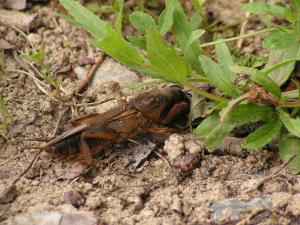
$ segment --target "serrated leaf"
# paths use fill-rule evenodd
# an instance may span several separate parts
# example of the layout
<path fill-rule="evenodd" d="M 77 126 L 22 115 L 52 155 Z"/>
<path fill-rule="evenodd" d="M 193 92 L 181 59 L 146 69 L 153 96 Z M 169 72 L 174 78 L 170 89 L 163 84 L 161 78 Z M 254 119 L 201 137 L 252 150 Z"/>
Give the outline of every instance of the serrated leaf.
<path fill-rule="evenodd" d="M 77 2 L 73 0 L 59 0 L 59 1 L 72 17 L 74 18 L 75 22 L 88 31 L 94 38 L 99 39 L 104 38 L 109 30 L 111 31 L 112 28 L 111 25 L 106 22 L 102 20 L 97 16 Z"/>
<path fill-rule="evenodd" d="M 177 55 L 176 50 L 168 45 L 163 39 L 159 31 L 155 30 L 148 30 L 146 33 L 147 51 L 149 60 L 152 66 L 152 69 L 162 76 L 162 78 L 169 81 L 176 82 L 182 84 L 186 81 L 191 71 L 189 67 L 181 56 Z"/>
<path fill-rule="evenodd" d="M 264 125 L 259 128 L 249 135 L 247 137 L 243 146 L 245 148 L 251 150 L 255 150 L 260 149 L 269 143 L 280 134 L 280 129 L 281 131 L 282 124 L 278 118 L 277 118 L 273 121 L 269 121 Z"/>
<path fill-rule="evenodd" d="M 234 124 L 229 122 L 230 123 L 224 122 L 226 123 L 220 123 L 220 119 L 219 115 L 216 113 L 208 117 L 203 121 L 201 123 L 194 131 L 195 134 L 199 137 L 204 139 L 206 145 L 210 151 L 213 151 L 223 143 L 225 137 L 228 136 L 235 126 Z"/>
<path fill-rule="evenodd" d="M 221 42 L 217 44 L 216 45 L 216 53 L 218 61 L 221 66 L 226 77 L 230 78 L 231 82 L 234 82 L 235 78 L 236 80 L 236 75 L 232 72 L 230 68 L 234 65 L 233 59 L 229 50 L 225 42 Z"/>
<path fill-rule="evenodd" d="M 193 7 L 199 15 L 202 15 L 204 10 L 204 5 L 206 0 L 192 0 Z"/>
<path fill-rule="evenodd" d="M 137 12 L 133 12 L 130 16 L 129 19 L 132 25 L 138 30 L 142 33 L 146 33 L 144 32 L 148 29 L 154 29 L 156 26 L 154 19 L 149 15 L 143 12 L 135 11 Z"/>
<path fill-rule="evenodd" d="M 267 37 L 266 38 L 263 43 L 263 47 L 271 49 L 284 49 L 288 48 L 292 46 L 294 47 L 298 45 L 299 45 L 298 36 L 294 31 L 288 30 L 277 30 L 272 32 L 271 32 L 269 36 Z"/>
<path fill-rule="evenodd" d="M 279 111 L 278 109 L 280 119 L 288 131 L 292 134 L 298 137 L 300 137 L 300 120 L 299 118 L 293 119 L 295 118 L 290 117 L 290 115 L 284 111 L 279 109 Z"/>
<path fill-rule="evenodd" d="M 204 32 L 205 34 L 205 30 L 201 29 L 197 29 L 199 30 L 194 30 L 188 38 L 188 39 L 186 43 L 185 48 L 184 47 L 185 51 L 184 52 L 188 51 L 192 46 L 195 42 L 199 41 L 200 37 L 203 36 Z"/>
<path fill-rule="evenodd" d="M 141 49 L 146 49 L 146 41 L 144 36 L 131 36 L 127 37 L 128 41 L 133 45 Z"/>
<path fill-rule="evenodd" d="M 198 127 L 192 131 L 199 137 L 205 137 L 220 123 L 220 119 L 217 113 L 211 115 L 202 121 Z"/>
<path fill-rule="evenodd" d="M 289 163 L 288 167 L 294 171 L 294 172 L 299 173 L 300 171 L 300 139 L 295 137 L 286 137 L 281 139 L 279 143 L 279 152 L 280 158 L 284 161 L 288 161 L 292 157 L 296 155 L 296 157 Z"/>
<path fill-rule="evenodd" d="M 201 52 L 201 50 L 199 44 L 195 42 L 191 43 L 187 43 L 193 38 L 192 36 L 196 34 L 194 32 L 193 34 L 193 29 L 192 25 L 188 20 L 188 19 L 183 10 L 183 9 L 179 3 L 177 3 L 177 7 L 174 11 L 174 32 L 176 37 L 176 41 L 178 45 L 179 45 L 181 49 L 185 49 L 184 54 L 184 56 L 186 60 L 192 67 L 195 70 L 199 73 L 203 72 L 199 61 L 198 58 Z M 186 48 L 187 45 L 190 45 L 190 47 Z"/>
<path fill-rule="evenodd" d="M 248 12 L 255 14 L 267 14 L 282 18 L 285 18 L 288 12 L 288 8 L 277 5 L 264 3 L 248 3 L 243 6 L 242 9 Z"/>
<path fill-rule="evenodd" d="M 205 143 L 210 151 L 212 151 L 216 149 L 222 145 L 224 141 L 225 137 L 227 137 L 231 132 L 234 129 L 235 125 L 231 123 L 227 122 L 223 123 L 219 123 L 207 136 L 205 140 Z"/>
<path fill-rule="evenodd" d="M 201 64 L 206 76 L 210 83 L 211 84 L 220 90 L 224 92 L 224 94 L 228 95 L 229 96 L 237 96 L 239 95 L 239 91 L 233 83 L 232 84 L 231 78 L 226 76 L 223 72 L 220 66 L 208 57 L 203 55 L 202 54 L 199 58 Z"/>
<path fill-rule="evenodd" d="M 200 28 L 203 21 L 203 17 L 201 15 L 196 12 L 196 13 L 193 14 L 190 19 L 190 23 L 192 30 L 196 30 Z"/>
<path fill-rule="evenodd" d="M 122 37 L 120 33 L 114 32 L 110 32 L 104 39 L 95 41 L 95 45 L 109 55 L 123 64 L 127 65 L 132 68 L 141 67 L 144 63 L 144 59 L 142 56 L 135 47 L 134 47 Z"/>
<path fill-rule="evenodd" d="M 115 23 L 115 28 L 117 32 L 122 33 L 122 26 L 123 18 L 124 4 L 124 0 L 115 0 L 115 4 L 117 17 Z"/>
<path fill-rule="evenodd" d="M 175 0 L 166 0 L 166 7 L 164 11 L 161 14 L 159 18 L 159 29 L 162 35 L 163 35 L 170 31 L 173 25 L 174 21 L 174 16 L 175 6 L 174 1 L 177 1 Z"/>
<path fill-rule="evenodd" d="M 252 80 L 258 84 L 264 87 L 267 91 L 271 93 L 275 96 L 279 98 L 280 98 L 281 94 L 281 91 L 279 86 L 269 77 L 267 73 L 260 71 L 256 71 L 256 73 L 255 73 L 250 77 L 251 79 Z"/>
<path fill-rule="evenodd" d="M 298 44 L 285 49 L 275 50 L 271 50 L 269 56 L 268 62 L 266 66 L 264 67 L 267 69 L 285 60 L 287 60 L 295 58 L 299 55 L 300 48 L 300 44 Z M 295 66 L 295 62 L 291 62 L 291 63 L 285 65 L 269 73 L 268 75 L 276 84 L 280 86 L 286 82 L 289 78 Z"/>
<path fill-rule="evenodd" d="M 246 104 L 243 104 L 236 106 L 230 115 L 230 122 L 236 124 L 236 126 L 241 126 L 247 124 L 256 122 L 261 121 L 266 121 L 274 116 L 274 112 L 272 108 L 267 106 L 262 106 L 250 103 Z"/>

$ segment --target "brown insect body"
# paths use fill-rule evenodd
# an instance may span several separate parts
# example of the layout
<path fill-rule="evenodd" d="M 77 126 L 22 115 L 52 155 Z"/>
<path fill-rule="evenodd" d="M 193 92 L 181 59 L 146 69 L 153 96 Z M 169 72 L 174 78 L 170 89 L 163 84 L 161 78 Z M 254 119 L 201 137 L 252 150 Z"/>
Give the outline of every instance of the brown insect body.
<path fill-rule="evenodd" d="M 173 127 L 178 121 L 183 120 L 187 121 L 188 115 L 190 108 L 190 101 L 185 92 L 177 86 L 172 86 L 159 89 L 155 89 L 141 94 L 127 103 L 119 106 L 105 113 L 88 115 L 75 120 L 71 121 L 73 127 L 59 136 L 47 143 L 45 147 L 53 149 L 57 152 L 64 153 L 74 153 L 80 150 L 81 155 L 90 162 L 92 157 L 92 152 L 96 152 L 113 144 L 123 142 L 140 134 L 147 133 L 161 133 L 167 131 L 166 127 Z M 89 151 L 92 147 L 93 151 Z"/>

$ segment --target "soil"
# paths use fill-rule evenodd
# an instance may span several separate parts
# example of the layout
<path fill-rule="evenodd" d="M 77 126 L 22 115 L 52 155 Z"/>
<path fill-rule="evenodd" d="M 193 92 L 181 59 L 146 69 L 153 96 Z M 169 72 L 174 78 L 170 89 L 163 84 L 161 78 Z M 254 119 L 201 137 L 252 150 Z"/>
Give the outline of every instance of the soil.
<path fill-rule="evenodd" d="M 97 159 L 97 166 L 87 173 L 80 175 L 80 164 L 66 158 L 43 152 L 30 170 L 16 185 L 0 204 L 0 224 L 7 224 L 16 216 L 22 215 L 29 216 L 35 212 L 57 211 L 67 203 L 81 212 L 91 212 L 97 219 L 99 224 L 147 224 L 151 225 L 212 224 L 300 224 L 299 194 L 300 190 L 300 177 L 293 174 L 285 168 L 281 170 L 280 174 L 266 181 L 261 187 L 253 188 L 258 182 L 279 169 L 282 165 L 276 152 L 266 150 L 243 155 L 225 154 L 203 154 L 198 166 L 183 179 L 179 179 L 163 156 L 151 154 L 136 171 L 131 169 L 132 161 L 136 159 L 141 148 L 150 148 L 147 144 L 130 143 L 126 146 L 116 146 L 106 152 Z M 78 105 L 96 101 L 112 95 L 111 88 L 119 85 L 105 83 L 107 89 L 103 88 L 100 94 L 84 93 L 82 97 L 72 100 L 56 101 L 57 92 L 47 84 L 45 93 L 38 88 L 32 77 L 18 71 L 25 71 L 24 66 L 14 56 L 29 53 L 33 49 L 37 50 L 43 48 L 46 55 L 44 65 L 51 71 L 56 71 L 55 76 L 60 82 L 66 95 L 72 92 L 79 82 L 73 69 L 79 65 L 88 70 L 96 56 L 102 54 L 89 44 L 87 33 L 73 26 L 55 14 L 54 9 L 49 5 L 33 7 L 28 13 L 37 13 L 42 20 L 39 27 L 23 36 L 17 29 L 0 26 L 1 37 L 14 45 L 15 49 L 5 51 L 4 55 L 6 71 L 0 82 L 0 92 L 7 102 L 7 108 L 13 120 L 5 139 L 0 136 L 0 193 L 25 169 L 38 151 L 31 146 L 39 146 L 41 142 L 32 140 L 51 138 L 55 134 L 57 123 L 61 129 L 67 120 L 89 111 Z M 231 7 L 233 1 L 211 1 L 210 10 L 214 9 L 214 20 L 226 21 L 224 6 L 226 10 L 226 15 L 237 15 L 229 19 L 228 26 L 239 26 L 243 21 L 243 16 L 239 17 Z M 187 142 L 191 141 L 191 136 L 178 134 L 174 146 L 170 146 L 164 150 L 176 148 L 181 145 L 189 149 Z M 256 52 L 262 47 L 258 37 L 252 47 L 250 38 L 244 44 L 247 52 Z M 116 96 L 123 96 L 116 87 Z M 255 25 L 249 24 L 250 29 Z M 44 69 L 40 65 L 37 69 Z M 71 101 L 73 106 L 69 107 Z"/>

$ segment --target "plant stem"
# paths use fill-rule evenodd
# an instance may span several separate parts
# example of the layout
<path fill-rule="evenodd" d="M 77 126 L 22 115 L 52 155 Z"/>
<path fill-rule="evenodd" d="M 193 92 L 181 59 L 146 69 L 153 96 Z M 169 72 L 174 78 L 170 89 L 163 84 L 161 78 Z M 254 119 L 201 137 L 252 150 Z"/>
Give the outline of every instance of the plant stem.
<path fill-rule="evenodd" d="M 220 118 L 220 122 L 222 123 L 227 119 L 229 114 L 231 113 L 235 106 L 236 106 L 241 102 L 245 100 L 249 97 L 249 93 L 245 93 L 247 94 L 244 94 L 237 98 L 229 102 L 227 107 L 225 108 L 223 112 L 221 112 Z"/>
<path fill-rule="evenodd" d="M 276 30 L 275 28 L 266 28 L 268 29 L 264 29 L 256 32 L 252 32 L 250 33 L 238 36 L 237 36 L 230 38 L 219 40 L 214 41 L 202 44 L 199 46 L 202 48 L 218 44 L 224 42 L 228 42 L 238 40 L 245 38 L 247 38 L 249 37 L 258 35 L 270 32 Z"/>
<path fill-rule="evenodd" d="M 210 100 L 218 102 L 222 102 L 227 101 L 229 100 L 225 98 L 217 95 L 212 94 L 208 92 L 198 88 L 193 85 L 189 83 L 188 83 L 183 86 L 185 86 L 190 89 L 197 94 L 198 94 L 209 99 Z"/>

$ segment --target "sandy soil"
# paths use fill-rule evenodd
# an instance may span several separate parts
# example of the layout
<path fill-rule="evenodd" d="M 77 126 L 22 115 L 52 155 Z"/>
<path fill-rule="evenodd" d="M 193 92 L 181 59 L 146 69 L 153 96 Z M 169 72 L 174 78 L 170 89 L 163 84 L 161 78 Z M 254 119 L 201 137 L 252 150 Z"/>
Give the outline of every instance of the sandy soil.
<path fill-rule="evenodd" d="M 45 152 L 41 155 L 32 168 L 17 184 L 11 199 L 0 203 L 0 224 L 6 224 L 17 215 L 29 215 L 34 212 L 47 211 L 58 211 L 67 204 L 77 207 L 80 212 L 91 212 L 98 220 L 98 224 L 147 224 L 151 225 L 210 224 L 300 224 L 300 209 L 299 204 L 300 178 L 284 168 L 280 174 L 265 182 L 261 188 L 250 189 L 262 179 L 279 169 L 282 164 L 275 152 L 266 151 L 238 156 L 227 154 L 204 154 L 197 168 L 183 180 L 179 181 L 173 171 L 164 159 L 154 154 L 150 155 L 138 171 L 132 171 L 130 166 L 142 147 L 130 142 L 127 146 L 116 146 L 103 154 L 98 160 L 97 166 L 84 175 L 78 176 L 78 164 L 68 160 L 64 157 L 57 157 Z M 76 76 L 71 70 L 80 64 L 86 69 L 90 68 L 89 62 L 99 53 L 89 45 L 86 34 L 58 17 L 49 6 L 32 9 L 42 17 L 41 26 L 24 37 L 16 30 L 0 26 L 1 36 L 16 45 L 18 49 L 6 51 L 4 55 L 6 68 L 4 78 L 0 80 L 0 92 L 7 102 L 7 108 L 13 119 L 6 140 L 0 137 L 0 191 L 5 189 L 16 176 L 29 164 L 37 150 L 29 148 L 41 143 L 27 140 L 40 138 L 47 139 L 52 136 L 62 113 L 61 129 L 66 120 L 83 113 L 82 106 L 66 111 L 67 103 L 73 101 L 55 102 L 50 98 L 57 93 L 51 92 L 48 97 L 38 88 L 31 77 L 15 70 L 24 70 L 24 66 L 14 57 L 30 51 L 30 45 L 39 50 L 43 45 L 46 56 L 44 64 L 48 66 L 50 71 L 57 71 L 57 78 L 61 81 L 65 93 L 69 93 L 78 83 Z M 219 19 L 224 19 L 224 6 L 229 16 L 232 9 L 224 3 L 220 4 L 223 8 L 216 8 L 216 4 L 222 1 L 212 1 L 210 8 L 221 15 Z M 76 104 L 95 101 L 95 97 L 86 95 L 78 99 Z M 180 135 L 179 141 L 187 148 L 187 140 L 191 139 L 190 135 Z M 257 199 L 261 202 L 248 206 L 242 205 Z M 230 27 L 239 25 L 232 22 L 235 17 L 228 22 Z M 110 92 L 103 90 L 102 97 Z"/>

